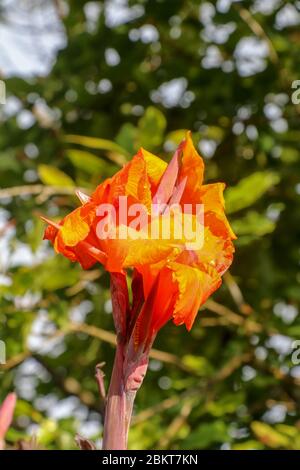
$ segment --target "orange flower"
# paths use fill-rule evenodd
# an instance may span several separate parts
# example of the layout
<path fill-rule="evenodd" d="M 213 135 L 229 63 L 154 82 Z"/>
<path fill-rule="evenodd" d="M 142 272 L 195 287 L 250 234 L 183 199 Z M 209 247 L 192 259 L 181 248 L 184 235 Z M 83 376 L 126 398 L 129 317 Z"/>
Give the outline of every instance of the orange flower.
<path fill-rule="evenodd" d="M 175 325 L 185 324 L 188 330 L 192 327 L 199 308 L 221 284 L 221 277 L 231 264 L 234 251 L 232 241 L 235 237 L 224 214 L 223 183 L 203 185 L 204 164 L 193 145 L 190 133 L 185 136 L 169 164 L 141 148 L 133 159 L 113 177 L 101 183 L 90 197 L 77 193 L 82 205 L 57 224 L 44 218 L 49 224 L 45 232 L 45 238 L 51 240 L 57 252 L 61 253 L 73 261 L 79 261 L 84 269 L 100 262 L 110 272 L 113 313 L 113 317 L 117 334 L 117 350 L 106 406 L 103 441 L 103 449 L 125 449 L 135 393 L 140 386 L 147 369 L 149 352 L 158 331 L 168 321 L 173 318 Z M 133 270 L 131 287 L 133 300 L 130 304 L 126 276 L 127 269 Z"/>
<path fill-rule="evenodd" d="M 134 269 L 134 282 L 142 287 L 142 293 L 133 291 L 133 305 L 125 307 L 123 324 L 129 324 L 134 335 L 136 344 L 148 342 L 171 317 L 176 325 L 185 324 L 189 330 L 192 326 L 199 308 L 206 300 L 221 284 L 221 277 L 231 264 L 234 251 L 232 241 L 235 237 L 225 216 L 223 193 L 225 185 L 221 183 L 203 185 L 204 163 L 194 147 L 190 133 L 189 132 L 179 146 L 169 165 L 146 150 L 141 149 L 129 163 L 115 175 L 98 186 L 91 197 L 77 193 L 83 205 L 68 215 L 58 224 L 50 223 L 45 233 L 45 238 L 51 240 L 56 250 L 73 261 L 79 261 L 84 268 L 88 268 L 97 262 L 102 263 L 107 271 L 112 272 L 112 282 L 118 278 L 118 285 L 120 290 L 120 280 L 128 268 Z M 174 232 L 181 220 L 188 220 L 194 225 L 197 216 L 195 208 L 197 204 L 203 204 L 204 210 L 202 246 L 191 249 L 187 239 L 184 235 L 176 238 Z M 99 224 L 107 222 L 104 213 L 98 213 L 102 204 L 112 205 L 115 210 L 115 220 L 111 220 L 111 226 L 114 230 L 115 237 L 99 237 Z M 152 215 L 159 227 L 168 216 L 172 226 L 169 238 L 150 238 L 148 228 L 154 226 Z M 147 224 L 143 239 L 137 236 L 145 227 L 141 224 L 140 231 L 130 225 L 134 221 L 133 210 L 136 204 L 144 204 Z M 183 219 L 177 213 L 169 215 L 167 209 L 176 203 L 182 210 Z M 129 219 L 122 221 L 121 201 L 126 202 Z M 128 337 L 128 333 L 117 324 L 116 328 Z M 119 236 L 126 227 L 128 236 L 124 238 Z M 158 209 L 153 209 L 153 204 L 160 205 Z M 188 204 L 189 210 L 185 209 Z"/>

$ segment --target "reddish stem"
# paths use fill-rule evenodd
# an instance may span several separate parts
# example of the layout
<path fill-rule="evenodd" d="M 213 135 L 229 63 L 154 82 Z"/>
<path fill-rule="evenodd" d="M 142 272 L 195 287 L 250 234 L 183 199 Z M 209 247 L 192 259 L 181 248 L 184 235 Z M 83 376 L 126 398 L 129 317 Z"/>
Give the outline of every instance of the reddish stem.
<path fill-rule="evenodd" d="M 105 414 L 103 442 L 103 449 L 108 450 L 123 450 L 127 448 L 128 426 L 126 416 L 126 395 L 124 382 L 123 367 L 124 360 L 123 351 L 123 347 L 119 344 L 118 344 L 113 368 L 111 380 L 108 392 Z"/>
<path fill-rule="evenodd" d="M 133 362 L 128 363 L 126 355 L 128 354 L 128 344 L 126 348 L 122 344 L 118 343 L 116 353 L 112 374 L 111 381 L 108 392 L 106 405 L 104 426 L 103 445 L 104 450 L 127 450 L 128 435 L 136 392 L 140 387 L 146 372 L 148 364 L 148 353 L 141 356 L 137 356 Z"/>
<path fill-rule="evenodd" d="M 129 313 L 129 304 L 127 284 L 125 276 L 114 273 L 111 276 L 111 287 L 112 293 L 113 313 L 118 339 L 115 359 L 106 404 L 103 439 L 103 450 L 127 450 L 127 445 L 128 435 L 131 418 L 135 396 L 142 383 L 147 369 L 148 363 L 149 351 L 155 336 L 153 331 L 148 339 L 147 334 L 140 344 L 136 344 L 136 338 L 141 337 L 140 332 L 141 324 L 137 320 L 137 313 L 142 304 L 142 297 L 140 296 L 141 288 L 140 284 L 138 289 L 134 289 L 134 299 L 132 311 Z M 144 309 L 142 318 L 145 319 L 142 324 L 147 332 L 148 321 L 151 310 Z M 132 326 L 128 322 L 128 313 L 132 318 Z"/>

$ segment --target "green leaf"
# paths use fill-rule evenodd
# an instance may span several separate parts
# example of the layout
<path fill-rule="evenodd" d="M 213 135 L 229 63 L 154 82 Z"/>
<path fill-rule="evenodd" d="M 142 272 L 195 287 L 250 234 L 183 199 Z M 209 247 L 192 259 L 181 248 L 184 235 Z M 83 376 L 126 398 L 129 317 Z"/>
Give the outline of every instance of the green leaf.
<path fill-rule="evenodd" d="M 224 135 L 224 129 L 220 127 L 216 126 L 208 126 L 206 130 L 205 128 L 204 134 L 205 138 L 211 139 L 219 142 L 223 139 Z"/>
<path fill-rule="evenodd" d="M 26 436 L 26 434 L 24 431 L 20 431 L 10 427 L 7 432 L 6 435 L 6 440 L 10 442 L 17 442 L 21 440 L 24 440 Z"/>
<path fill-rule="evenodd" d="M 42 264 L 32 267 L 23 266 L 13 275 L 13 285 L 8 287 L 10 292 L 15 295 L 24 295 L 29 289 L 33 292 L 39 292 L 40 290 L 47 291 L 54 291 L 74 285 L 79 279 L 80 271 L 67 260 L 62 257 L 55 256 L 49 258 Z"/>
<path fill-rule="evenodd" d="M 272 187 L 280 181 L 279 175 L 273 172 L 267 171 L 263 172 L 256 172 L 245 178 L 241 179 L 239 183 L 234 187 L 228 188 L 225 193 L 226 209 L 227 213 L 233 213 L 252 205 Z"/>
<path fill-rule="evenodd" d="M 71 161 L 75 167 L 86 172 L 90 174 L 98 174 L 102 172 L 105 164 L 100 158 L 93 154 L 89 152 L 76 149 L 69 149 L 66 151 L 66 155 Z"/>
<path fill-rule="evenodd" d="M 17 172 L 20 168 L 20 166 L 13 152 L 12 151 L 8 151 L 6 152 L 0 152 L 0 171 L 13 171 Z"/>
<path fill-rule="evenodd" d="M 160 146 L 163 141 L 164 136 L 164 132 L 167 124 L 166 119 L 162 112 L 156 108 L 151 106 L 146 109 L 145 113 L 138 123 L 140 145 L 148 150 L 154 149 L 158 146 Z"/>
<path fill-rule="evenodd" d="M 288 436 L 292 438 L 296 437 L 299 435 L 299 431 L 296 427 L 284 424 L 278 424 L 276 427 L 277 431 Z"/>
<path fill-rule="evenodd" d="M 182 444 L 182 448 L 187 449 L 203 449 L 208 447 L 216 443 L 222 443 L 226 442 L 229 438 L 226 425 L 222 420 L 217 420 L 210 423 L 204 423 L 199 425 L 189 436 Z"/>
<path fill-rule="evenodd" d="M 123 159 L 123 164 L 129 156 L 127 151 L 122 147 L 114 142 L 105 139 L 75 135 L 65 135 L 65 142 L 72 144 L 76 144 L 93 149 L 104 150 L 118 154 L 127 158 Z"/>
<path fill-rule="evenodd" d="M 37 217 L 33 219 L 33 223 L 31 228 L 28 232 L 28 243 L 30 246 L 33 252 L 37 252 L 36 251 L 39 247 L 40 246 L 43 235 L 45 228 L 45 223 L 38 217 Z"/>
<path fill-rule="evenodd" d="M 263 450 L 264 448 L 263 444 L 257 441 L 253 440 L 247 440 L 247 441 L 240 443 L 239 443 L 232 445 L 231 449 L 234 450 Z"/>
<path fill-rule="evenodd" d="M 38 166 L 38 173 L 41 180 L 44 184 L 52 186 L 73 187 L 75 186 L 75 182 L 66 174 L 62 171 L 55 167 L 46 164 L 42 164 Z"/>
<path fill-rule="evenodd" d="M 254 421 L 251 425 L 252 430 L 259 440 L 268 447 L 272 448 L 276 448 L 289 447 L 289 438 L 274 429 L 274 428 L 267 424 L 262 422 Z"/>
<path fill-rule="evenodd" d="M 291 337 L 300 337 L 300 325 L 295 325 L 287 328 L 287 334 Z M 298 299 L 300 302 L 299 288 L 298 290 Z"/>
<path fill-rule="evenodd" d="M 178 129 L 167 134 L 165 141 L 170 141 L 175 144 L 174 145 L 175 147 L 180 144 L 180 143 L 185 137 L 187 130 L 188 129 Z"/>
<path fill-rule="evenodd" d="M 51 443 L 55 437 L 58 431 L 58 426 L 57 422 L 51 419 L 44 419 L 41 424 L 39 428 L 37 438 L 38 436 L 38 442 L 42 445 L 47 445 Z"/>
<path fill-rule="evenodd" d="M 203 376 L 208 375 L 213 372 L 213 368 L 212 367 L 205 357 L 201 356 L 192 355 L 188 354 L 183 356 L 182 361 L 184 365 L 193 370 L 198 374 Z"/>
<path fill-rule="evenodd" d="M 214 416 L 220 417 L 226 414 L 231 414 L 235 413 L 237 408 L 242 405 L 245 401 L 245 393 L 241 392 L 237 392 L 234 394 L 228 394 L 218 400 L 209 402 L 207 405 L 207 411 Z"/>
<path fill-rule="evenodd" d="M 299 151 L 300 150 L 290 147 L 284 147 L 282 150 L 281 155 L 280 157 L 282 161 L 288 164 L 292 164 L 296 163 L 299 159 L 300 156 Z"/>
<path fill-rule="evenodd" d="M 118 135 L 117 133 L 116 141 L 120 146 L 128 151 L 130 155 L 132 155 L 136 152 L 137 148 L 138 134 L 138 130 L 133 124 L 129 123 L 125 123 L 120 129 Z"/>
<path fill-rule="evenodd" d="M 251 235 L 262 236 L 269 233 L 273 232 L 276 226 L 276 224 L 271 220 L 264 215 L 259 213 L 255 211 L 249 211 L 245 216 L 239 219 L 232 222 L 232 227 L 234 232 L 238 235 Z"/>

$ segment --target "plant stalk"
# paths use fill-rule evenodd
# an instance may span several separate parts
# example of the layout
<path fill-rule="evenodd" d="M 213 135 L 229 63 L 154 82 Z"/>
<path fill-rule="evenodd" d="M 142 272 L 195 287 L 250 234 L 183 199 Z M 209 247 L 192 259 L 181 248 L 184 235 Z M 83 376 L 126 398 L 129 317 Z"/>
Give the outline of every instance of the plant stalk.
<path fill-rule="evenodd" d="M 105 413 L 103 440 L 103 450 L 127 450 L 128 436 L 133 408 L 135 398 L 137 391 L 140 387 L 147 370 L 148 362 L 148 352 L 141 357 L 137 356 L 134 361 L 129 364 L 126 358 L 126 352 L 128 355 L 128 348 L 122 343 L 118 343 L 117 346 L 115 359 L 112 374 L 111 381 L 108 392 Z"/>
<path fill-rule="evenodd" d="M 130 418 L 127 413 L 126 396 L 123 368 L 124 360 L 123 346 L 119 343 L 117 346 L 114 364 L 109 388 L 107 398 L 105 413 L 103 441 L 103 449 L 108 450 L 125 450 L 127 447 L 127 443 Z"/>

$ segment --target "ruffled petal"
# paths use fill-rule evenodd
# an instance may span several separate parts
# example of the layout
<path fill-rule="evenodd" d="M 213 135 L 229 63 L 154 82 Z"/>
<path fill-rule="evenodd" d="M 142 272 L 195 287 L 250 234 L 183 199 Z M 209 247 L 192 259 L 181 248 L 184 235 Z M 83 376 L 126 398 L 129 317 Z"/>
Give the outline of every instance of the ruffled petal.
<path fill-rule="evenodd" d="M 83 240 L 89 235 L 90 227 L 86 221 L 81 217 L 80 213 L 80 209 L 73 212 L 65 218 L 65 219 L 60 230 L 60 235 L 62 242 L 66 245 L 70 247 L 76 246 L 79 242 Z"/>
<path fill-rule="evenodd" d="M 204 207 L 204 212 L 205 224 L 209 226 L 212 232 L 219 236 L 223 236 L 223 238 L 230 237 L 232 240 L 237 238 L 232 229 L 225 214 L 225 203 L 223 195 L 223 192 L 225 188 L 225 183 L 215 183 L 213 184 L 203 185 L 201 189 L 200 196 L 200 200 Z"/>
<path fill-rule="evenodd" d="M 208 271 L 203 271 L 197 268 L 174 262 L 169 265 L 173 272 L 173 279 L 177 282 L 178 288 L 178 293 L 173 315 L 173 320 L 176 325 L 185 324 L 187 329 L 190 330 L 193 324 L 200 307 L 207 299 L 221 284 L 221 279 L 216 270 L 212 269 Z"/>
<path fill-rule="evenodd" d="M 187 132 L 186 138 L 181 145 L 182 147 L 182 163 L 179 174 L 179 181 L 180 181 L 186 178 L 185 190 L 184 191 L 181 200 L 182 204 L 189 203 L 195 203 L 200 202 L 200 195 L 201 187 L 203 180 L 204 168 L 204 164 L 203 160 L 196 150 L 193 143 L 190 132 Z"/>
<path fill-rule="evenodd" d="M 143 157 L 145 161 L 146 165 L 147 174 L 151 185 L 152 193 L 156 190 L 161 178 L 167 167 L 167 163 L 163 160 L 153 154 L 142 148 L 138 151 Z"/>
<path fill-rule="evenodd" d="M 150 210 L 152 198 L 151 187 L 151 183 L 147 171 L 148 166 L 150 166 L 153 174 L 153 163 L 151 154 L 147 155 L 147 158 L 150 163 L 147 164 L 144 155 L 147 152 L 140 150 L 131 161 L 127 164 L 111 178 L 98 186 L 92 196 L 92 200 L 97 204 L 106 203 L 110 203 L 117 207 L 119 204 L 119 197 L 127 196 L 131 201 L 133 203 L 138 203 L 143 204 Z"/>

